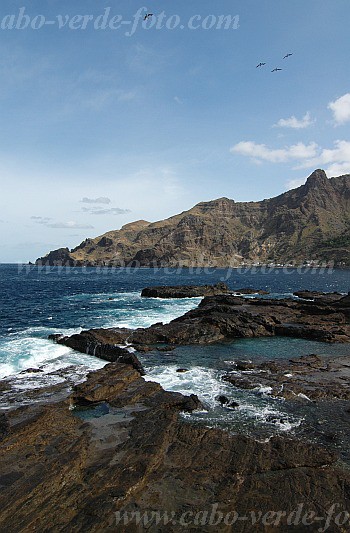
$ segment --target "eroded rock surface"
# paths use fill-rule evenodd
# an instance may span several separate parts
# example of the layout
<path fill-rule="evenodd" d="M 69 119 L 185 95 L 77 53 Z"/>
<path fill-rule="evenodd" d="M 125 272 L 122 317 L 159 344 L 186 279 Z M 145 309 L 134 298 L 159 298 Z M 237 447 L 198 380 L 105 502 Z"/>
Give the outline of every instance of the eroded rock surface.
<path fill-rule="evenodd" d="M 186 285 L 180 286 L 157 286 L 144 288 L 141 293 L 141 297 L 166 298 L 178 298 L 199 297 L 212 295 L 223 294 L 230 292 L 228 286 L 224 283 L 219 283 L 215 285 L 187 286 Z"/>
<path fill-rule="evenodd" d="M 123 353 L 116 346 L 122 344 L 130 344 L 141 351 L 147 351 L 147 347 L 159 344 L 173 345 L 208 344 L 236 338 L 245 338 L 277 335 L 310 339 L 327 342 L 341 342 L 346 343 L 350 341 L 350 309 L 347 303 L 347 296 L 330 302 L 324 299 L 320 301 L 300 301 L 289 299 L 270 299 L 254 298 L 250 299 L 229 295 L 206 296 L 196 308 L 167 324 L 158 323 L 149 327 L 133 330 L 125 328 L 94 329 L 69 337 L 55 337 L 54 340 L 82 352 L 92 354 L 108 360 L 117 360 L 121 353 L 122 359 L 130 356 Z"/>
<path fill-rule="evenodd" d="M 113 363 L 90 375 L 86 383 L 77 386 L 69 399 L 49 406 L 41 405 L 18 409 L 8 414 L 9 428 L 0 445 L 0 465 L 1 505 L 0 530 L 8 532 L 53 531 L 100 532 L 104 531 L 139 532 L 146 531 L 143 525 L 116 523 L 117 513 L 155 511 L 173 513 L 174 521 L 165 526 L 148 523 L 147 532 L 183 532 L 184 526 L 176 522 L 184 512 L 211 512 L 215 504 L 218 512 L 231 513 L 235 511 L 243 516 L 253 510 L 264 513 L 275 510 L 293 511 L 304 501 L 305 509 L 322 517 L 333 502 L 339 502 L 344 510 L 350 507 L 350 473 L 336 465 L 336 455 L 324 448 L 308 442 L 279 437 L 262 442 L 240 435 L 229 435 L 222 431 L 193 425 L 179 418 L 179 410 L 191 410 L 199 406 L 197 398 L 164 392 L 158 384 L 145 381 L 131 365 Z M 234 532 L 251 531 L 252 526 L 249 522 L 235 522 Z M 198 524 L 187 527 L 188 531 L 213 531 L 213 525 Z M 215 527 L 215 531 L 231 532 L 233 526 L 220 522 Z M 288 531 L 283 517 L 275 531 Z M 253 526 L 255 531 L 271 531 L 259 522 Z M 102 404 L 105 415 L 97 417 L 96 413 Z M 332 523 L 333 531 L 343 531 Z"/>
<path fill-rule="evenodd" d="M 244 363 L 238 363 L 231 372 L 224 375 L 224 380 L 241 389 L 269 388 L 272 396 L 293 400 L 299 399 L 322 400 L 350 400 L 350 356 L 326 357 L 321 357 L 316 354 L 285 360 L 267 361 L 259 364 L 249 363 L 245 367 Z"/>

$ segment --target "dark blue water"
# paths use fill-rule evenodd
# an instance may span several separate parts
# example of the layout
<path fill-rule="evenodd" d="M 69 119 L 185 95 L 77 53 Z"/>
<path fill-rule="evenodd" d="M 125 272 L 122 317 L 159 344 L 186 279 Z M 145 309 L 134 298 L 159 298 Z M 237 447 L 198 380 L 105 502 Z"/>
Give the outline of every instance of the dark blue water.
<path fill-rule="evenodd" d="M 150 308 L 149 301 L 135 298 L 143 287 L 152 285 L 209 284 L 225 281 L 232 289 L 247 287 L 263 289 L 271 292 L 273 296 L 279 295 L 290 296 L 294 291 L 306 288 L 311 290 L 348 292 L 350 285 L 350 270 L 310 269 L 269 269 L 259 268 L 242 270 L 232 269 L 180 269 L 139 269 L 49 268 L 39 268 L 17 265 L 0 265 L 0 335 L 5 335 L 11 327 L 13 331 L 20 331 L 29 327 L 40 326 L 54 328 L 97 327 L 112 317 L 132 318 L 134 312 L 138 314 L 147 313 Z M 127 293 L 134 294 L 120 303 L 116 297 Z M 150 307 L 162 310 L 161 304 L 157 303 Z M 167 304 L 164 309 L 166 319 L 169 311 Z"/>

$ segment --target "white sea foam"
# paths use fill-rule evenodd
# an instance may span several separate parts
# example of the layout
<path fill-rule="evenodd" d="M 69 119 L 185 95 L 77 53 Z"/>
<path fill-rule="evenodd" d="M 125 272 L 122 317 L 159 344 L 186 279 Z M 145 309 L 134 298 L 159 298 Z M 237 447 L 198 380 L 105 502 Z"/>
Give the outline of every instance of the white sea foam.
<path fill-rule="evenodd" d="M 133 329 L 144 327 L 148 327 L 155 323 L 161 322 L 165 324 L 184 314 L 190 310 L 196 307 L 200 300 L 201 299 L 191 299 L 189 302 L 187 298 L 186 301 L 178 301 L 174 300 L 170 301 L 159 301 L 159 307 L 149 306 L 142 306 L 131 309 L 127 307 L 115 310 L 115 315 L 112 309 L 105 323 L 105 327 L 123 327 Z"/>
<path fill-rule="evenodd" d="M 252 391 L 237 391 L 230 385 L 220 380 L 220 373 L 215 370 L 196 366 L 189 368 L 189 372 L 177 372 L 178 366 L 158 366 L 147 369 L 146 380 L 159 382 L 165 390 L 182 393 L 186 395 L 196 394 L 209 412 L 203 415 L 205 423 L 214 426 L 221 424 L 229 428 L 232 422 L 245 424 L 249 421 L 268 427 L 277 431 L 287 432 L 299 426 L 302 419 L 291 416 L 280 410 L 278 400 L 268 400 L 277 406 L 266 405 L 267 397 L 264 405 Z M 238 407 L 231 409 L 225 407 L 221 408 L 216 398 L 222 394 L 231 400 L 238 401 Z M 269 387 L 262 387 L 255 390 L 264 397 L 270 393 Z M 195 414 L 196 418 L 201 418 L 200 414 Z"/>
<path fill-rule="evenodd" d="M 218 374 L 215 370 L 198 366 L 192 367 L 186 372 L 177 372 L 178 366 L 156 366 L 146 370 L 147 373 L 145 379 L 149 381 L 157 381 L 166 391 L 179 392 L 185 395 L 196 394 L 206 407 L 213 408 L 218 405 L 216 398 L 218 395 L 226 393 L 229 389 L 229 386 L 220 380 Z"/>
<path fill-rule="evenodd" d="M 48 330 L 45 328 L 30 328 L 19 334 L 11 335 L 2 342 L 0 348 L 1 359 L 0 368 L 0 378 L 17 374 L 29 368 L 42 368 L 46 373 L 72 365 L 85 365 L 90 369 L 96 368 L 96 360 L 99 368 L 103 362 L 95 358 L 74 351 L 63 345 L 56 344 L 46 339 L 49 333 L 58 333 L 58 330 Z M 77 332 L 77 330 L 64 330 L 63 334 L 72 334 Z"/>
<path fill-rule="evenodd" d="M 267 424 L 276 428 L 280 431 L 289 431 L 299 426 L 302 422 L 302 418 L 293 417 L 276 408 L 250 403 L 246 403 L 240 406 L 240 411 L 248 417 L 253 419 L 260 424 Z"/>

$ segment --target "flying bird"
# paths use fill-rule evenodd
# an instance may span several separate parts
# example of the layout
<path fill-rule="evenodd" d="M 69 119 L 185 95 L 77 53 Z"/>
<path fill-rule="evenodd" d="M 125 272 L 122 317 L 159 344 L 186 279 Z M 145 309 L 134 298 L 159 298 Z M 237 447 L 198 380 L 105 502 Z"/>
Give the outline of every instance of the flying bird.
<path fill-rule="evenodd" d="M 255 67 L 257 68 L 261 67 L 267 64 L 263 62 L 261 62 Z"/>
<path fill-rule="evenodd" d="M 281 68 L 277 68 L 276 66 L 276 68 L 271 71 L 271 72 L 275 72 L 283 70 Z"/>
<path fill-rule="evenodd" d="M 149 13 L 144 16 L 144 20 L 146 20 L 154 15 L 151 13 Z"/>
<path fill-rule="evenodd" d="M 289 57 L 293 55 L 293 53 L 289 53 L 287 54 L 282 58 L 284 59 Z"/>

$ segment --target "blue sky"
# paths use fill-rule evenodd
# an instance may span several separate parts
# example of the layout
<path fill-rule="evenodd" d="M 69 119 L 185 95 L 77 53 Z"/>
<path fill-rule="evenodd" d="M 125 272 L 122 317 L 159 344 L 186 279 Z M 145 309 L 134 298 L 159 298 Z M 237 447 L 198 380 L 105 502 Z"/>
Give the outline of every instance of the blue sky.
<path fill-rule="evenodd" d="M 350 172 L 350 42 L 348 36 L 349 0 L 234 0 L 160 2 L 75 0 L 2 1 L 0 8 L 0 102 L 1 118 L 0 141 L 0 262 L 33 260 L 54 248 L 76 245 L 88 236 L 93 237 L 137 219 L 158 220 L 189 208 L 200 201 L 226 196 L 239 201 L 257 200 L 277 195 L 302 183 L 315 168 L 325 168 L 330 177 Z M 221 16 L 232 16 L 232 28 L 217 28 Z M 117 29 L 110 29 L 111 20 L 119 15 L 126 22 Z M 151 28 L 143 27 L 142 17 L 147 11 L 155 14 L 146 23 Z M 90 16 L 85 30 L 78 26 L 86 20 L 78 17 Z M 137 26 L 134 19 L 139 11 L 141 18 Z M 258 62 L 266 62 L 265 66 L 256 69 Z M 277 66 L 283 71 L 270 73 Z"/>

